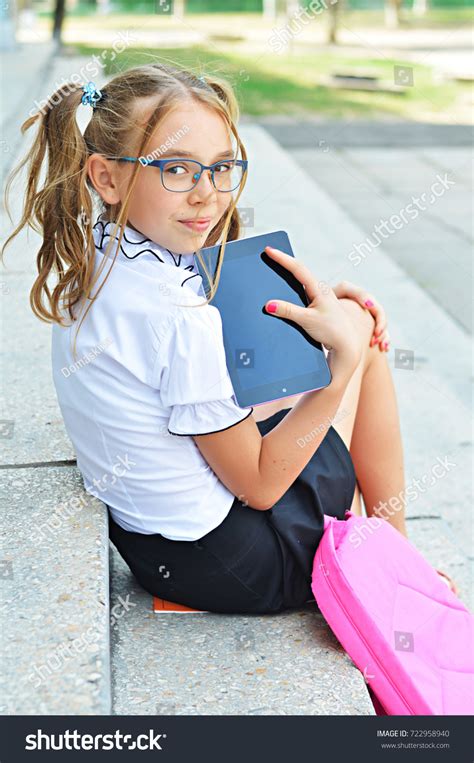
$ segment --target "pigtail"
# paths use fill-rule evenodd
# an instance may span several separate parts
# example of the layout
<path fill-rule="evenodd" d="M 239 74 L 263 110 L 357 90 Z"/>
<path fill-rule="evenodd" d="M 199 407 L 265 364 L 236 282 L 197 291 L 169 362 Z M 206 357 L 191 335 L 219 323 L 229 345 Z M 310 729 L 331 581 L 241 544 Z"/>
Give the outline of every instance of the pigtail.
<path fill-rule="evenodd" d="M 13 170 L 6 184 L 5 203 L 9 216 L 8 199 L 13 181 L 25 165 L 27 165 L 27 184 L 21 220 L 4 244 L 1 251 L 2 258 L 5 249 L 24 227 L 28 226 L 40 234 L 43 240 L 37 255 L 38 274 L 30 293 L 30 305 L 36 316 L 45 322 L 63 323 L 60 300 L 65 300 L 71 320 L 73 316 L 72 307 L 80 300 L 93 272 L 93 261 L 84 253 L 92 250 L 92 198 L 87 186 L 86 162 L 88 154 L 87 146 L 76 122 L 76 109 L 81 102 L 83 91 L 77 84 L 67 84 L 53 94 L 42 109 L 22 124 L 20 132 L 25 133 L 34 123 L 39 122 L 38 131 L 31 149 L 21 163 Z M 57 275 L 58 282 L 51 291 L 48 281 L 51 274 Z M 39 177 L 46 161 L 46 175 L 42 184 Z M 47 299 L 48 305 L 44 304 L 43 297 Z"/>
<path fill-rule="evenodd" d="M 6 184 L 5 205 L 11 221 L 8 199 L 12 182 L 27 164 L 27 184 L 21 220 L 4 244 L 0 252 L 2 258 L 5 249 L 24 227 L 29 226 L 42 236 L 43 241 L 37 256 L 38 275 L 30 292 L 30 304 L 35 315 L 44 321 L 64 325 L 64 312 L 72 321 L 76 320 L 73 309 L 77 302 L 84 301 L 85 309 L 77 320 L 73 352 L 75 353 L 78 332 L 108 278 L 120 247 L 133 190 L 143 168 L 137 162 L 130 175 L 124 199 L 116 204 L 110 204 L 101 198 L 88 175 L 88 157 L 95 152 L 109 158 L 127 155 L 133 150 L 140 156 L 155 127 L 187 96 L 207 105 L 221 114 L 235 138 L 243 159 L 248 158 L 236 128 L 239 114 L 239 106 L 231 85 L 225 80 L 213 75 L 197 76 L 188 70 L 167 64 L 153 63 L 123 71 L 107 83 L 105 104 L 100 101 L 95 108 L 83 136 L 76 121 L 76 110 L 84 95 L 81 85 L 68 83 L 54 93 L 42 109 L 24 122 L 21 127 L 22 134 L 37 122 L 38 130 L 29 153 L 12 172 Z M 210 301 L 216 292 L 227 240 L 234 240 L 240 237 L 240 222 L 237 204 L 245 184 L 245 179 L 224 216 L 209 234 L 205 246 L 221 243 L 217 266 L 211 285 Z M 92 215 L 95 196 L 105 218 L 116 224 L 103 259 L 96 273 Z M 137 106 L 141 100 L 153 98 L 157 101 L 144 129 L 137 130 Z M 93 296 L 93 290 L 108 262 L 110 266 Z M 58 278 L 52 290 L 47 281 L 52 274 Z M 40 180 L 45 164 L 46 178 Z M 202 263 L 203 258 L 198 250 L 197 255 Z M 113 248 L 116 256 L 110 258 Z"/>

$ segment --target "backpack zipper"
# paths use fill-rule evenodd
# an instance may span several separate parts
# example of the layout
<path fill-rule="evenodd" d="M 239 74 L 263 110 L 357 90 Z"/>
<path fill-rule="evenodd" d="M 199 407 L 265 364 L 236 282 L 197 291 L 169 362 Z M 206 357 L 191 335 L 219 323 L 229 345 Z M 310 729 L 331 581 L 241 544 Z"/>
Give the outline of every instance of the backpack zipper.
<path fill-rule="evenodd" d="M 383 666 L 379 662 L 374 653 L 370 645 L 362 634 L 358 627 L 349 615 L 346 608 L 342 602 L 336 589 L 329 580 L 330 575 L 324 575 L 328 585 L 339 604 L 339 605 L 344 612 L 348 620 L 357 632 L 361 640 L 364 644 L 377 665 L 385 675 L 389 683 L 398 695 L 402 702 L 412 715 L 416 715 L 413 709 L 405 700 L 398 689 L 389 676 Z M 324 561 L 324 553 L 321 547 L 321 555 L 324 567 L 326 568 Z M 341 570 L 342 577 L 348 582 Z"/>

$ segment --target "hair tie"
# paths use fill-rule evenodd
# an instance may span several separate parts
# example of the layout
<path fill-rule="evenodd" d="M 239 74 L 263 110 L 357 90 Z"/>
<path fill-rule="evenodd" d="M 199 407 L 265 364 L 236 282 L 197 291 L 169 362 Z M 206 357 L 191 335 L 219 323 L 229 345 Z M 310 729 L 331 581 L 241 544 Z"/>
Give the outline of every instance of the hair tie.
<path fill-rule="evenodd" d="M 100 100 L 104 99 L 107 93 L 104 93 L 97 88 L 93 82 L 89 81 L 82 89 L 84 94 L 82 97 L 81 102 L 84 105 L 90 105 L 94 109 Z"/>

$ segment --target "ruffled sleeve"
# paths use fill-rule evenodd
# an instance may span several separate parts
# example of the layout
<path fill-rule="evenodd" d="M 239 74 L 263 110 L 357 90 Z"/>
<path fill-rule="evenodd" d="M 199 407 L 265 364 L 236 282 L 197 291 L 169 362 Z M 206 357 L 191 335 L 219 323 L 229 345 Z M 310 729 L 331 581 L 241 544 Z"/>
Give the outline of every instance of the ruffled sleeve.
<path fill-rule="evenodd" d="M 162 405 L 170 408 L 168 431 L 175 435 L 199 435 L 225 430 L 248 417 L 253 411 L 252 407 L 240 407 L 236 400 L 231 380 L 227 369 L 220 314 L 216 306 L 206 305 L 197 307 L 184 307 L 172 319 L 169 329 L 160 345 L 152 377 L 152 385 L 158 390 Z"/>

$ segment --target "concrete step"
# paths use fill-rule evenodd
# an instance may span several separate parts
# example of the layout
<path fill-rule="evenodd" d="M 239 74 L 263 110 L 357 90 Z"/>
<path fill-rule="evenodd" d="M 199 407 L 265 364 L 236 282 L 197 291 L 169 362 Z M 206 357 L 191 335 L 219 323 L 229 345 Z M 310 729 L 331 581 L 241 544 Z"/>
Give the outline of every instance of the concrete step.
<path fill-rule="evenodd" d="M 409 517 L 407 521 L 408 533 L 410 540 L 435 569 L 440 569 L 450 575 L 456 582 L 459 592 L 459 598 L 470 610 L 474 611 L 473 563 L 462 551 L 450 527 L 443 518 L 419 517 Z"/>
<path fill-rule="evenodd" d="M 1 425 L 2 449 L 1 465 L 3 499 L 2 526 L 4 542 L 0 565 L 2 593 L 1 614 L 4 649 L 4 667 L 2 677 L 2 711 L 7 714 L 109 714 L 111 707 L 110 666 L 108 521 L 105 505 L 85 492 L 81 476 L 75 464 L 75 452 L 65 431 L 51 376 L 50 326 L 38 320 L 29 307 L 29 293 L 36 275 L 35 262 L 41 239 L 35 232 L 23 232 L 7 250 L 1 278 L 2 334 L 2 374 Z M 39 81 L 33 84 L 31 71 L 20 62 L 17 71 L 17 93 L 23 100 L 14 100 L 9 114 L 7 159 L 14 165 L 28 150 L 33 134 L 18 139 L 19 126 L 33 106 L 31 97 L 45 98 L 75 71 L 78 63 L 67 59 L 49 59 L 47 49 L 29 48 L 30 59 L 38 51 L 39 68 L 33 70 Z M 18 191 L 11 206 L 15 222 L 20 219 L 24 173 L 15 186 Z M 2 230 L 10 232 L 12 228 L 2 209 Z"/>
<path fill-rule="evenodd" d="M 374 711 L 362 676 L 340 645 L 315 605 L 277 615 L 249 616 L 202 614 L 155 614 L 152 609 L 152 598 L 136 581 L 115 547 L 111 543 L 111 607 L 113 612 L 111 637 L 113 660 L 112 677 L 114 714 L 163 715 L 373 715 Z M 424 517 L 407 521 L 410 540 L 433 566 L 440 567 L 457 581 L 461 601 L 473 608 L 472 565 L 458 549 L 444 520 Z"/>
<path fill-rule="evenodd" d="M 107 525 L 103 504 L 82 490 L 82 479 L 76 467 L 37 467 L 2 469 L 1 491 L 2 505 L 1 522 L 3 543 L 0 571 L 2 593 L 1 622 L 3 660 L 1 682 L 2 714 L 19 714 L 109 714 L 111 703 L 110 680 L 108 545 Z"/>
<path fill-rule="evenodd" d="M 113 714 L 183 715 L 373 715 L 374 711 L 363 677 L 339 644 L 315 605 L 274 615 L 174 614 L 155 614 L 152 609 L 152 598 L 136 581 L 115 548 L 111 544 L 111 610 L 120 614 L 111 630 L 112 654 Z"/>

